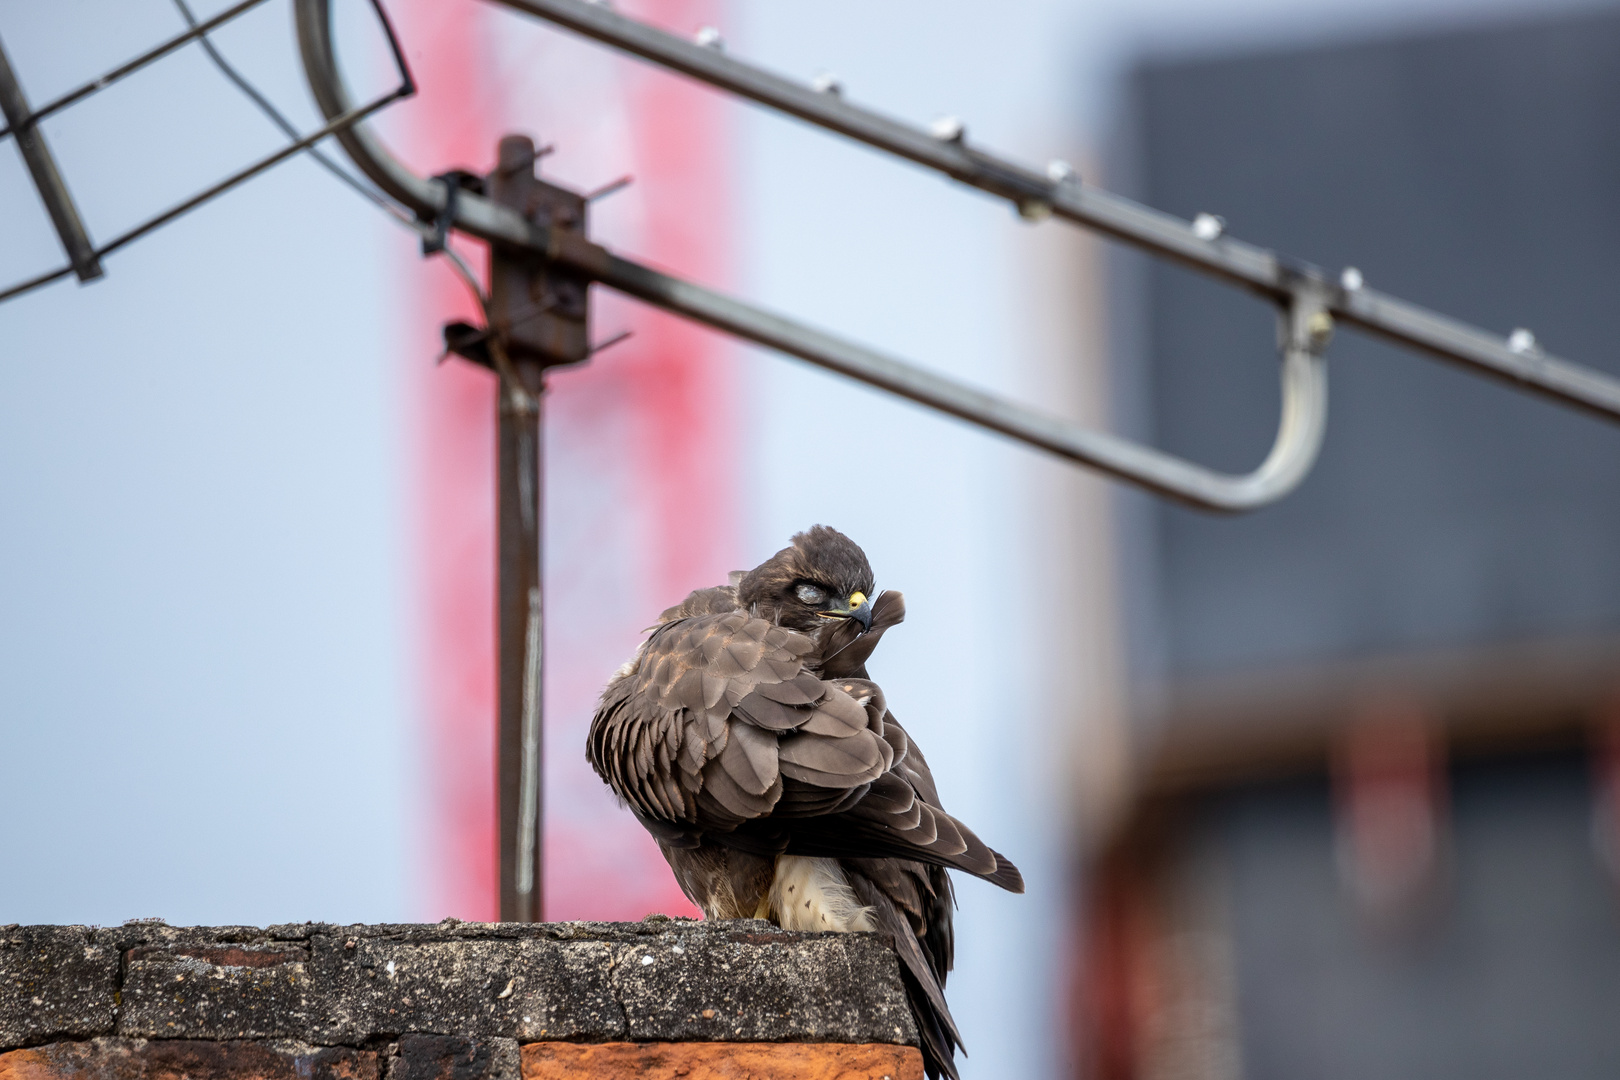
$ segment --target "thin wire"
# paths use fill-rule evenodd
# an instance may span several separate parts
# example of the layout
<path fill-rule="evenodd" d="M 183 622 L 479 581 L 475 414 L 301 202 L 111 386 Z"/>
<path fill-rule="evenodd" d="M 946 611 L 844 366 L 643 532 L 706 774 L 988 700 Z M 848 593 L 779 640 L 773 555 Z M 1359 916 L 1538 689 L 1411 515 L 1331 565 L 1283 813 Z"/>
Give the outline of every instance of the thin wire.
<path fill-rule="evenodd" d="M 185 0 L 173 0 L 189 30 L 177 43 L 166 46 L 162 51 L 195 39 L 224 76 L 288 137 L 304 145 L 302 149 L 337 178 L 401 226 L 426 239 L 433 232 L 432 225 L 417 219 L 341 167 L 302 134 L 258 88 L 228 61 L 208 37 L 209 31 L 263 0 L 248 0 L 224 14 L 200 24 Z M 490 301 L 465 259 L 448 245 L 440 249 L 454 273 L 466 286 L 490 326 Z M 492 342 L 492 357 L 518 408 L 530 407 L 530 395 L 518 379 L 503 348 Z M 203 196 L 110 242 L 97 255 L 109 253 L 198 204 L 216 191 L 212 188 Z M 35 113 L 31 120 L 98 90 L 138 66 L 135 62 Z M 72 268 L 64 268 L 46 273 L 0 292 L 0 302 L 65 277 Z M 278 161 L 291 154 L 282 154 L 271 160 Z M 220 189 L 233 183 L 234 179 L 216 187 Z M 162 54 L 155 50 L 150 59 Z"/>
<path fill-rule="evenodd" d="M 205 30 L 196 40 L 219 70 L 289 138 L 295 140 L 300 139 L 300 132 L 276 107 L 273 103 L 230 63 L 215 46 Z M 360 181 L 313 145 L 308 151 L 311 157 L 357 193 L 401 222 L 414 226 L 416 223 L 377 192 Z M 199 24 L 185 0 L 174 0 L 174 4 L 189 27 L 196 29 Z"/>
<path fill-rule="evenodd" d="M 179 43 L 196 40 L 219 70 L 295 144 L 306 142 L 299 131 L 274 104 L 228 61 L 208 37 L 208 33 L 226 20 L 217 16 L 201 24 L 184 0 L 173 0 L 189 29 Z M 430 228 L 350 174 L 311 142 L 301 148 L 332 174 L 399 224 L 423 237 Z M 453 270 L 467 286 L 487 317 L 487 301 L 471 270 L 459 254 L 446 249 Z M 113 240 L 96 254 L 104 254 L 124 245 L 196 204 L 192 202 Z M 59 268 L 0 291 L 2 301 L 60 279 L 69 272 Z M 107 85 L 134 65 L 126 66 L 32 115 L 30 121 Z M 227 13 L 227 17 L 240 13 L 262 0 L 241 4 Z"/>
<path fill-rule="evenodd" d="M 204 41 L 205 48 L 255 103 L 268 110 L 276 122 L 296 140 L 281 150 L 246 167 L 179 204 L 138 225 L 94 250 L 98 257 L 111 253 L 298 153 L 313 152 L 320 141 L 364 119 L 390 103 L 415 94 L 417 88 L 381 0 L 371 0 L 384 30 L 402 80 L 397 90 L 366 105 L 350 109 L 308 136 L 299 137 L 277 110 Z M 182 3 L 181 12 L 191 29 L 25 118 L 24 124 L 36 123 L 43 114 L 80 100 L 183 44 L 201 38 L 224 21 L 264 1 L 246 0 L 225 12 L 199 24 Z M 50 271 L 0 291 L 1 302 L 66 277 L 68 269 Z M 360 191 L 397 221 L 420 233 L 421 226 L 403 210 L 396 210 L 378 196 Z M 463 262 L 457 266 L 458 273 L 471 276 Z"/>
<path fill-rule="evenodd" d="M 424 238 L 434 232 L 431 224 L 419 220 L 353 175 L 312 145 L 306 152 L 328 171 L 399 224 Z M 205 32 L 198 37 L 198 43 L 225 77 L 237 87 L 247 98 L 289 138 L 299 139 L 299 131 L 260 90 L 227 60 Z M 438 252 L 445 255 L 452 269 L 469 290 L 488 323 L 489 317 L 489 301 L 472 270 L 458 253 L 447 245 Z M 199 24 L 185 0 L 172 0 L 183 18 L 193 30 Z M 524 392 L 519 386 L 518 393 L 520 400 Z"/>
<path fill-rule="evenodd" d="M 296 154 L 306 150 L 323 139 L 356 123 L 397 99 L 401 91 L 343 113 L 313 133 L 269 156 L 244 168 L 177 205 L 134 227 L 95 249 L 97 258 L 106 256 L 208 202 L 220 194 L 252 178 Z M 0 292 L 0 301 L 11 298 L 66 276 L 70 268 L 46 273 Z"/>
<path fill-rule="evenodd" d="M 46 273 L 0 291 L 0 302 L 63 278 L 72 273 L 72 266 L 68 265 Z"/>
<path fill-rule="evenodd" d="M 96 93 L 200 36 L 262 3 L 266 0 L 243 0 L 243 2 L 203 22 L 199 31 L 197 24 L 185 33 L 166 41 L 96 79 L 77 88 L 37 109 L 21 120 L 18 127 L 34 125 L 58 111 Z M 13 134 L 15 127 L 8 125 L 0 129 L 0 138 Z"/>
<path fill-rule="evenodd" d="M 305 151 L 323 139 L 357 123 L 398 98 L 401 92 L 395 93 L 344 113 L 313 133 L 269 156 L 244 168 L 170 209 L 128 231 L 97 249 L 97 255 L 102 256 L 118 249 L 211 200 L 218 195 L 261 173 L 298 153 Z"/>

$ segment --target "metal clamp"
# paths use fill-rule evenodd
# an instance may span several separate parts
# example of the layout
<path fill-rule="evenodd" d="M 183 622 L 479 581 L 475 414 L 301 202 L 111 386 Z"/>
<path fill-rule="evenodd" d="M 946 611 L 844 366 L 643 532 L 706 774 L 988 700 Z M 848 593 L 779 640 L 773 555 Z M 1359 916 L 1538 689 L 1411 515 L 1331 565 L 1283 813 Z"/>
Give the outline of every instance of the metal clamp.
<path fill-rule="evenodd" d="M 1282 304 L 1282 415 L 1272 451 L 1255 471 L 1244 475 L 1224 474 L 1113 435 L 1054 418 L 791 319 L 626 259 L 575 235 L 525 220 L 519 213 L 472 192 L 460 192 L 449 209 L 444 186 L 408 170 L 367 126 L 355 123 L 336 136 L 359 169 L 391 197 L 427 220 L 450 212 L 454 226 L 474 236 L 562 263 L 585 277 L 670 312 L 795 357 L 1153 491 L 1205 509 L 1231 512 L 1258 508 L 1282 497 L 1299 484 L 1314 462 L 1322 440 L 1326 409 L 1325 336 L 1311 329 L 1331 324 L 1325 291 L 1309 279 L 1271 295 Z M 334 53 L 330 0 L 296 0 L 296 23 L 306 75 L 318 107 L 328 117 L 347 114 L 352 98 Z M 604 9 L 581 3 L 568 5 L 593 11 Z"/>

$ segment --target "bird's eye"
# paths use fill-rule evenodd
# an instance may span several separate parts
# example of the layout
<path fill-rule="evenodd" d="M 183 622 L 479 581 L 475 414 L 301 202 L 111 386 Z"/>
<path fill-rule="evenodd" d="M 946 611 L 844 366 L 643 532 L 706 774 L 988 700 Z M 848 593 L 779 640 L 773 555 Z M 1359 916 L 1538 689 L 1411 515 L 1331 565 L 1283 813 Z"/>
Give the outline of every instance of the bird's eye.
<path fill-rule="evenodd" d="M 810 584 L 799 584 L 796 589 L 796 594 L 801 601 L 807 605 L 815 606 L 824 603 L 826 598 L 825 593 L 820 589 Z"/>

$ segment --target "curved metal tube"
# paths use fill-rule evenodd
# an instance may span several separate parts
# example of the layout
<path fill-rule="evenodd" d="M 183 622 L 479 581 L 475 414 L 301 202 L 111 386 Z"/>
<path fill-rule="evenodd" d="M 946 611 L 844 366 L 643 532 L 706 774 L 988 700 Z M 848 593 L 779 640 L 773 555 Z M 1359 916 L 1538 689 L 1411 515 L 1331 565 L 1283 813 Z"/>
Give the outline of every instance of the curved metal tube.
<path fill-rule="evenodd" d="M 1221 473 L 1149 447 L 1051 417 L 828 333 L 612 254 L 604 248 L 529 222 L 516 212 L 466 191 L 456 198 L 453 226 L 469 234 L 564 263 L 596 281 L 668 311 L 790 355 L 1199 508 L 1228 512 L 1256 509 L 1285 496 L 1299 484 L 1315 462 L 1325 429 L 1327 389 L 1323 351 L 1333 328 L 1325 294 L 1304 280 L 1280 314 L 1282 400 L 1280 424 L 1272 449 L 1258 468 L 1244 476 Z M 371 130 L 357 123 L 337 136 L 354 163 L 387 194 L 423 217 L 435 217 L 445 210 L 445 188 L 406 169 Z M 297 31 L 306 75 L 318 107 L 329 119 L 350 110 L 352 99 L 336 58 L 331 32 L 330 0 L 295 0 Z"/>
<path fill-rule="evenodd" d="M 946 139 L 815 86 L 787 78 L 718 49 L 702 45 L 625 16 L 594 0 L 491 0 L 754 103 L 952 178 L 957 182 L 1011 202 L 1023 217 L 1037 221 L 1050 214 L 1279 302 L 1287 302 L 1301 276 L 1330 291 L 1329 311 L 1336 319 L 1485 376 L 1613 421 L 1620 420 L 1620 378 L 1556 357 L 1364 287 L 1333 288 L 1322 270 L 1222 233 L 1211 239 L 1190 222 L 1084 183 L 1065 168 L 1042 173 L 969 142 L 965 137 Z"/>

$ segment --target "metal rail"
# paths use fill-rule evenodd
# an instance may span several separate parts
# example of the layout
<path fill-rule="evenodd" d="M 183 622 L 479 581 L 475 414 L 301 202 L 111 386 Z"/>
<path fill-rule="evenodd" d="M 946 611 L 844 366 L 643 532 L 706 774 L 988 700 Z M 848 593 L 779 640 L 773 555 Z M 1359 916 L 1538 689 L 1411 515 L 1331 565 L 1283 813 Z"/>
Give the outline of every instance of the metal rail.
<path fill-rule="evenodd" d="M 1331 316 L 1386 338 L 1612 419 L 1620 419 L 1620 380 L 1545 354 L 1529 342 L 1518 343 L 1369 289 L 1331 283 L 1320 269 L 1230 237 L 1079 182 L 1073 174 L 1060 167 L 1039 173 L 969 145 L 961 125 L 947 125 L 937 134 L 847 102 L 834 83 L 820 90 L 736 59 L 713 46 L 681 39 L 584 0 L 493 0 L 500 3 L 823 128 L 945 174 L 962 183 L 1011 201 L 1026 218 L 1060 217 L 1284 303 L 1305 281 L 1324 291 Z"/>
<path fill-rule="evenodd" d="M 528 222 L 518 213 L 474 193 L 461 192 L 450 209 L 455 227 L 482 239 L 559 262 L 600 283 L 674 313 L 879 388 L 1027 444 L 1204 509 L 1232 512 L 1257 508 L 1288 494 L 1307 474 L 1321 445 L 1326 411 L 1326 374 L 1321 354 L 1330 335 L 1332 289 L 1320 280 L 1297 274 L 1286 288 L 1268 294 L 1282 306 L 1282 413 L 1272 451 L 1255 471 L 1241 475 L 1224 474 L 1124 439 L 1046 415 L 786 317 L 651 268 L 568 234 Z M 336 136 L 358 168 L 389 195 L 425 218 L 439 219 L 446 210 L 446 187 L 407 169 L 369 128 L 356 124 Z M 344 113 L 351 98 L 336 57 L 331 32 L 330 0 L 295 0 L 302 61 L 318 107 L 328 116 Z M 673 49 L 688 44 L 588 4 L 568 4 L 586 14 L 606 14 Z M 918 155 L 931 137 L 916 131 L 908 144 Z"/>

